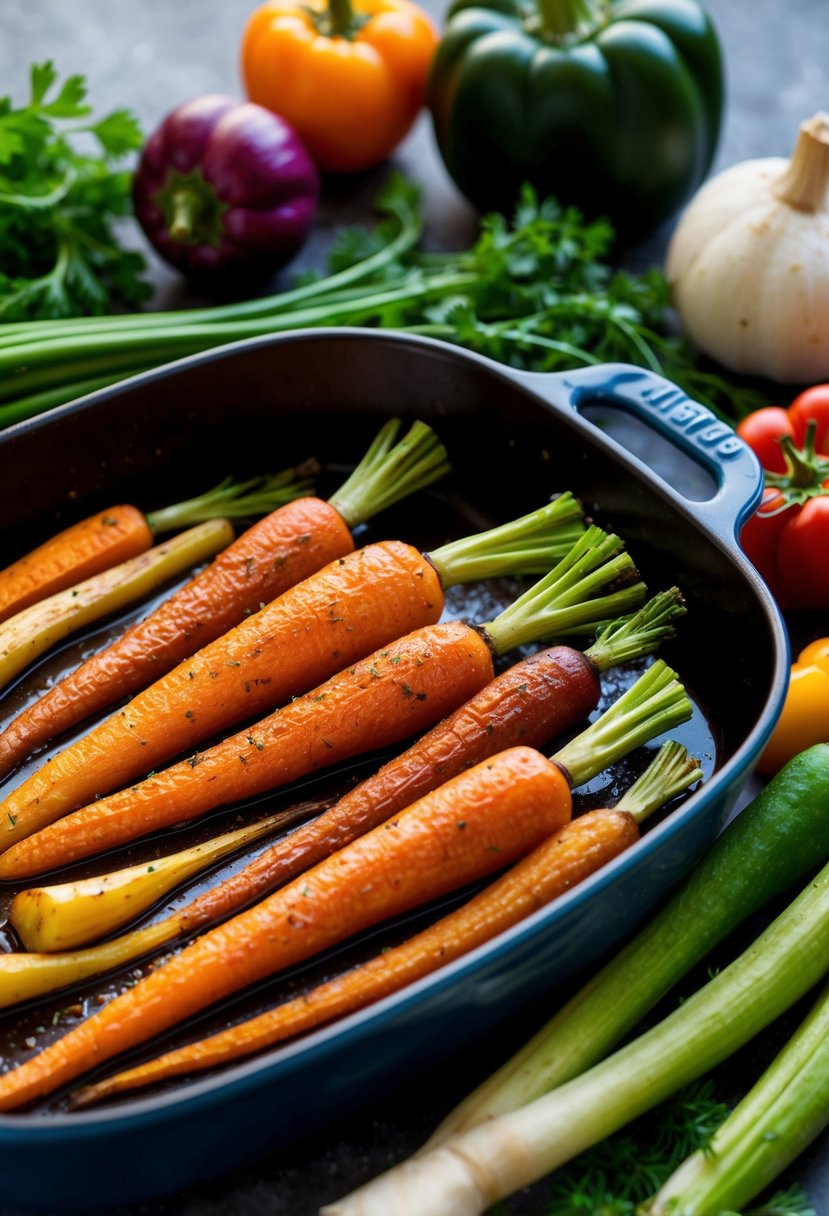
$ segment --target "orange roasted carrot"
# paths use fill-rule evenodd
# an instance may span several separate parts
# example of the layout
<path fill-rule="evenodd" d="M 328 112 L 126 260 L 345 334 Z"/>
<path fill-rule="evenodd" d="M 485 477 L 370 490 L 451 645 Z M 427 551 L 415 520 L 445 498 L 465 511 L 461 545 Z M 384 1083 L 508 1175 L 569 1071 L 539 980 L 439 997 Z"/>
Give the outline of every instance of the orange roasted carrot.
<path fill-rule="evenodd" d="M 356 1011 L 428 975 L 488 941 L 585 879 L 639 839 L 635 823 L 629 815 L 611 810 L 589 812 L 558 831 L 471 901 L 400 945 L 391 948 L 358 967 L 252 1019 L 168 1053 L 79 1091 L 72 1104 L 79 1109 L 125 1092 L 179 1076 L 227 1064 Z"/>
<path fill-rule="evenodd" d="M 639 826 L 646 816 L 701 778 L 701 770 L 680 744 L 666 743 L 650 766 L 613 809 L 593 810 L 565 825 L 468 902 L 403 943 L 273 1009 L 209 1037 L 187 1045 L 80 1091 L 73 1100 L 73 1107 L 87 1106 L 114 1095 L 184 1074 L 226 1064 L 362 1008 L 431 973 L 486 942 L 589 877 L 639 839 Z"/>
<path fill-rule="evenodd" d="M 0 572 L 0 623 L 23 609 L 39 601 L 142 553 L 152 546 L 153 536 L 144 516 L 137 508 L 127 504 L 109 508 L 75 524 L 53 537 Z"/>
<path fill-rule="evenodd" d="M 426 485 L 446 470 L 445 452 L 431 429 L 419 423 L 399 443 L 395 442 L 400 423 L 394 420 L 386 424 L 348 481 L 332 498 L 333 505 L 309 496 L 293 501 L 299 493 L 307 493 L 306 466 L 275 476 L 261 485 L 258 479 L 234 488 L 246 491 L 233 506 L 251 516 L 265 509 L 270 513 L 243 534 L 194 579 L 109 646 L 86 661 L 12 721 L 0 737 L 0 777 L 9 772 L 37 748 L 93 714 L 151 684 L 189 656 L 235 627 L 252 613 L 332 561 L 354 550 L 351 530 L 392 501 Z M 192 511 L 194 503 L 209 513 L 227 493 L 225 485 L 185 505 Z M 384 478 L 392 468 L 395 476 L 394 494 L 390 492 Z M 166 522 L 167 511 L 149 517 L 155 527 Z"/>
<path fill-rule="evenodd" d="M 570 819 L 570 788 L 560 769 L 531 748 L 514 748 L 462 774 L 247 911 L 204 935 L 44 1051 L 0 1078 L 0 1111 L 26 1104 L 107 1059 L 150 1038 L 227 995 L 305 959 L 389 917 L 397 915 L 484 876 L 522 856 Z"/>
<path fill-rule="evenodd" d="M 215 518 L 236 519 L 260 513 L 293 498 L 308 485 L 302 479 L 308 469 L 304 468 L 238 483 L 229 478 L 207 493 L 145 515 L 134 506 L 122 505 L 108 508 L 65 529 L 0 572 L 0 622 L 28 606 L 140 554 L 151 547 L 157 534 L 186 528 Z"/>
<path fill-rule="evenodd" d="M 202 740 L 243 719 L 251 719 L 315 685 L 394 637 L 438 619 L 444 601 L 436 571 L 413 547 L 388 541 L 339 558 L 185 661 L 75 743 L 57 754 L 6 798 L 0 811 L 0 848 L 6 848 L 68 812 L 160 766 L 168 757 L 191 749 Z"/>
<path fill-rule="evenodd" d="M 398 542 L 379 543 L 340 557 L 196 653 L 132 699 L 128 706 L 55 756 L 17 788 L 0 804 L 0 851 L 61 816 L 157 768 L 165 761 L 245 719 L 249 720 L 311 687 L 383 644 L 419 626 L 438 621 L 443 605 L 443 588 L 467 577 L 470 554 L 485 548 L 486 537 L 502 533 L 497 529 L 441 548 L 426 558 L 413 548 Z M 543 525 L 553 536 L 544 543 L 554 551 L 561 542 L 550 522 L 569 512 L 574 501 L 569 494 L 507 527 L 516 534 L 510 544 L 499 543 L 487 566 L 490 574 L 537 568 L 538 550 L 527 551 L 526 541 Z"/>
<path fill-rule="evenodd" d="M 503 672 L 404 751 L 344 795 L 333 807 L 278 841 L 216 887 L 203 892 L 193 902 L 151 928 L 164 934 L 156 945 L 196 931 L 256 900 L 368 831 L 462 771 L 518 743 L 537 748 L 581 722 L 597 707 L 600 693 L 599 674 L 617 663 L 649 653 L 674 632 L 670 623 L 684 612 L 680 594 L 675 588 L 657 595 L 631 619 L 611 627 L 586 653 L 567 646 L 550 647 L 520 661 Z"/>
<path fill-rule="evenodd" d="M 554 648 L 519 663 L 490 684 L 418 742 L 342 798 L 338 804 L 276 842 L 232 876 L 167 917 L 97 945 L 60 954 L 27 953 L 0 956 L 0 1008 L 31 999 L 129 963 L 169 943 L 239 911 L 355 839 L 466 768 L 517 742 L 536 745 L 581 719 L 595 705 L 597 686 L 593 669 L 647 652 L 672 633 L 669 621 L 683 610 L 676 589 L 657 596 L 633 617 L 608 628 L 585 656 L 567 648 Z M 649 737 L 655 727 L 668 730 L 690 706 L 665 664 L 657 664 L 581 737 L 581 748 L 571 743 L 559 758 L 579 780 L 597 764 L 602 768 Z M 634 732 L 628 733 L 632 713 Z"/>
<path fill-rule="evenodd" d="M 481 630 L 457 622 L 417 630 L 273 713 L 257 725 L 138 784 L 89 805 L 29 836 L 40 817 L 43 823 L 46 795 L 21 803 L 19 793 L 31 788 L 34 777 L 0 806 L 3 839 L 18 839 L 0 858 L 0 878 L 6 880 L 36 874 L 198 815 L 229 802 L 255 796 L 330 764 L 403 739 L 439 721 L 492 678 L 491 650 L 499 654 L 521 643 L 596 622 L 640 603 L 645 588 L 639 582 L 605 594 L 596 594 L 633 566 L 617 539 L 591 527 L 554 571 Z M 282 648 L 304 670 L 333 643 L 325 625 L 336 629 L 345 601 L 332 596 L 321 631 L 295 627 Z M 351 632 L 332 635 L 340 652 L 376 626 L 377 615 L 388 618 L 396 581 L 379 604 L 369 599 L 366 578 L 359 578 Z M 440 589 L 436 571 L 413 550 L 397 545 L 422 563 L 422 577 L 405 580 L 409 602 L 433 612 Z M 150 694 L 141 694 L 123 714 L 121 749 L 113 759 L 123 773 L 125 750 L 139 751 L 144 734 L 172 729 L 167 712 L 157 724 L 149 714 L 142 734 L 129 735 L 134 704 Z M 56 783 L 48 788 L 51 816 L 62 791 Z M 95 739 L 103 727 L 70 749 L 79 757 L 89 739 Z M 394 637 L 400 617 L 393 609 L 387 637 Z M 215 687 L 233 686 L 215 666 Z M 250 684 L 251 705 L 263 695 Z M 54 783 L 60 756 L 49 770 Z M 97 763 L 104 777 L 107 754 Z M 289 594 L 301 593 L 316 576 Z M 341 569 L 350 563 L 347 557 L 335 565 Z M 204 682 L 212 672 L 199 668 Z M 361 632 L 361 612 L 369 619 Z M 355 564 L 370 551 L 355 555 Z"/>
<path fill-rule="evenodd" d="M 268 602 L 354 547 L 350 533 L 340 514 L 318 498 L 305 497 L 277 509 L 240 536 L 206 568 L 141 621 L 54 686 L 10 723 L 0 736 L 0 777 L 6 774 L 40 746 L 95 713 L 159 679 L 180 662 L 231 629 Z"/>

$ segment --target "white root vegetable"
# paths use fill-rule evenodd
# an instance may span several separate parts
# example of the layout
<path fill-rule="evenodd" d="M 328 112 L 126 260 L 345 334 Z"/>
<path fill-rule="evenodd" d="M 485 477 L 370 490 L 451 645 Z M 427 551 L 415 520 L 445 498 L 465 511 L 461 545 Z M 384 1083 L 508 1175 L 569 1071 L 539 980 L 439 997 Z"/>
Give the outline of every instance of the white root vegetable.
<path fill-rule="evenodd" d="M 698 192 L 679 222 L 668 253 L 667 274 L 672 286 L 674 303 L 686 333 L 696 346 L 729 368 L 744 373 L 759 374 L 784 383 L 810 383 L 829 378 L 829 114 L 818 114 L 802 124 L 792 159 L 772 158 L 741 162 L 713 179 Z"/>

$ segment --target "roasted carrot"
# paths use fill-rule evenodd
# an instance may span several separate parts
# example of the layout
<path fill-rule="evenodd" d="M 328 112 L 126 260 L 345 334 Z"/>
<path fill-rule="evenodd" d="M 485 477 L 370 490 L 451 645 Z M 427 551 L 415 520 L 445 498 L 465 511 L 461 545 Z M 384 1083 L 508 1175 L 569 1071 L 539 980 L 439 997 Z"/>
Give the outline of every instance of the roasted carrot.
<path fill-rule="evenodd" d="M 69 527 L 4 569 L 0 575 L 0 621 L 4 621 L 28 606 L 143 552 L 152 545 L 152 534 L 142 513 L 132 505 L 122 505 L 109 508 Z"/>
<path fill-rule="evenodd" d="M 179 663 L 230 630 L 259 609 L 329 563 L 353 551 L 352 529 L 391 502 L 428 484 L 447 470 L 445 451 L 430 428 L 418 422 L 400 442 L 395 442 L 400 424 L 394 419 L 384 426 L 353 474 L 333 497 L 333 505 L 308 495 L 309 483 L 301 478 L 307 466 L 268 479 L 263 486 L 257 479 L 234 488 L 244 492 L 235 507 L 249 515 L 270 512 L 226 549 L 210 566 L 112 644 L 90 658 L 16 717 L 0 736 L 0 777 L 6 774 L 41 745 L 95 713 L 159 679 Z M 210 493 L 182 505 L 193 513 L 210 513 L 228 492 L 225 482 Z M 169 522 L 163 510 L 150 517 L 156 524 Z"/>
<path fill-rule="evenodd" d="M 613 809 L 593 810 L 566 824 L 472 899 L 413 937 L 340 976 L 262 1014 L 209 1037 L 187 1045 L 79 1091 L 72 1100 L 72 1108 L 82 1108 L 118 1094 L 186 1074 L 227 1064 L 363 1008 L 430 974 L 486 942 L 583 881 L 639 840 L 639 826 L 648 814 L 686 790 L 703 775 L 699 767 L 680 744 L 665 743 L 654 761 Z"/>
<path fill-rule="evenodd" d="M 427 558 L 400 541 L 376 544 L 340 557 L 189 658 L 135 697 L 128 706 L 54 757 L 9 795 L 0 807 L 0 850 L 75 808 L 116 789 L 220 731 L 250 719 L 303 692 L 382 645 L 416 628 L 437 621 L 443 608 L 443 589 L 464 576 L 469 553 L 482 551 L 492 534 L 468 538 L 466 547 L 454 541 L 451 561 L 438 549 Z M 537 553 L 525 558 L 525 539 L 537 534 L 539 517 L 546 527 L 570 509 L 567 496 L 528 516 L 513 542 L 520 558 L 509 545 L 499 545 L 488 567 L 491 575 L 513 570 L 527 559 L 530 570 L 536 567 Z M 595 529 L 593 540 L 604 534 Z"/>
<path fill-rule="evenodd" d="M 0 1077 L 0 1110 L 9 1110 L 27 1103 L 119 1053 L 142 1042 L 227 995 L 309 957 L 389 917 L 397 915 L 495 871 L 528 852 L 570 818 L 570 789 L 560 769 L 539 753 L 524 747 L 512 749 L 460 775 L 247 911 L 207 933 L 68 1034 L 19 1067 Z"/>
<path fill-rule="evenodd" d="M 57 952 L 69 950 L 109 935 L 144 912 L 164 896 L 194 875 L 201 873 L 242 848 L 288 827 L 319 809 L 320 805 L 306 802 L 288 810 L 271 815 L 188 848 L 96 877 L 80 879 L 47 887 L 31 888 L 18 893 L 11 902 L 8 921 L 27 951 Z"/>
<path fill-rule="evenodd" d="M 20 801 L 18 790 L 0 808 L 0 815 L 13 810 L 13 820 L 1 823 L 5 841 L 18 840 L 0 858 L 0 879 L 14 879 L 39 873 L 198 815 L 223 804 L 263 793 L 335 762 L 401 740 L 435 723 L 492 679 L 491 647 L 497 654 L 525 642 L 587 626 L 641 602 L 645 587 L 639 582 L 605 595 L 595 594 L 633 566 L 618 539 L 591 528 L 558 567 L 495 620 L 479 630 L 459 622 L 423 628 L 334 677 L 252 727 L 125 790 L 102 799 L 29 836 L 35 825 L 55 819 L 54 807 L 62 792 L 56 781 L 60 758 L 50 766 L 51 785 L 38 800 Z M 335 634 L 340 652 L 377 627 L 376 616 L 387 621 L 394 589 L 405 605 L 425 605 L 427 620 L 440 596 L 439 580 L 432 566 L 407 546 L 397 546 L 419 563 L 422 577 L 392 582 L 379 614 L 372 611 L 365 573 L 359 579 L 353 614 L 335 594 L 329 601 L 324 626 L 344 616 L 354 621 L 351 633 Z M 175 728 L 166 710 L 129 735 L 135 701 L 121 716 L 125 724 L 114 739 L 121 747 L 110 763 L 123 774 L 129 746 L 134 761 L 148 735 L 165 747 L 164 732 Z M 331 633 L 293 628 L 286 641 L 292 660 L 306 672 L 314 662 L 330 661 Z M 107 753 L 96 760 L 94 782 L 107 779 Z M 394 637 L 404 616 L 401 610 L 388 624 L 387 638 Z M 103 726 L 72 749 L 78 757 L 89 739 L 100 738 Z M 251 684 L 250 705 L 261 704 L 263 694 Z M 216 669 L 215 687 L 234 687 Z M 206 682 L 213 669 L 192 668 Z M 80 776 L 89 788 L 91 760 Z M 356 555 L 357 565 L 369 551 Z"/>
<path fill-rule="evenodd" d="M 92 623 L 145 597 L 169 580 L 212 556 L 233 538 L 232 526 L 227 520 L 215 519 L 200 524 L 144 552 L 26 608 L 0 624 L 0 690 L 17 675 L 53 646 Z"/>
<path fill-rule="evenodd" d="M 671 621 L 685 611 L 675 588 L 654 598 L 631 619 L 619 621 L 587 654 L 564 645 L 531 655 L 499 676 L 400 755 L 365 780 L 311 826 L 292 834 L 289 853 L 294 859 L 292 870 L 282 878 L 293 877 L 299 858 L 311 849 L 306 866 L 371 828 L 473 764 L 520 742 L 535 748 L 586 716 L 598 704 L 600 672 L 622 659 L 652 651 L 663 638 L 672 634 Z M 141 914 L 156 897 L 159 883 L 170 889 L 169 873 L 184 881 L 183 866 L 197 865 L 198 857 L 211 856 L 225 838 L 221 837 L 153 862 L 152 867 L 137 866 L 66 883 L 21 891 L 13 900 L 8 920 L 28 951 L 68 950 L 107 935 Z M 282 841 L 269 849 L 275 860 L 262 856 L 241 871 L 242 884 L 252 882 L 253 872 L 263 877 L 271 865 L 284 865 L 287 841 Z M 259 877 L 245 902 L 268 893 L 275 881 L 264 887 Z M 223 912 L 238 911 L 239 904 Z"/>
<path fill-rule="evenodd" d="M 264 895 L 379 824 L 462 771 L 518 743 L 538 748 L 585 719 L 598 703 L 600 691 L 598 674 L 618 663 L 647 654 L 673 633 L 671 622 L 684 612 L 679 591 L 672 589 L 656 596 L 632 618 L 603 631 L 602 636 L 586 653 L 567 646 L 552 647 L 525 658 L 496 677 L 457 710 L 341 798 L 333 807 L 273 845 L 222 884 L 203 893 L 189 905 L 149 930 L 164 934 L 157 943 L 137 943 L 121 961 L 127 962 L 145 950 L 196 931 Z M 3 979 L 4 960 L 0 959 L 0 1008 L 6 1003 Z"/>
<path fill-rule="evenodd" d="M 336 805 L 271 846 L 234 875 L 172 915 L 97 946 L 60 954 L 9 954 L 0 956 L 0 1008 L 29 999 L 129 963 L 179 937 L 187 936 L 242 909 L 360 836 L 465 769 L 517 743 L 539 745 L 582 720 L 597 704 L 599 689 L 595 671 L 648 652 L 673 631 L 670 622 L 683 611 L 680 594 L 674 589 L 657 595 L 632 618 L 608 627 L 586 654 L 560 646 L 523 660 L 497 678 L 407 750 L 349 792 Z M 646 677 L 646 694 L 659 696 L 655 711 L 675 711 L 672 674 L 657 664 Z M 642 689 L 640 683 L 612 718 L 631 707 L 637 712 Z M 611 763 L 616 752 L 603 753 L 604 763 Z M 625 744 L 636 745 L 636 735 Z"/>
<path fill-rule="evenodd" d="M 307 486 L 307 480 L 300 480 L 293 469 L 274 476 L 238 483 L 229 478 L 206 494 L 146 515 L 132 505 L 110 507 L 63 530 L 0 572 L 0 623 L 26 607 L 140 554 L 151 547 L 155 535 L 188 527 L 215 518 L 236 519 L 274 507 L 295 497 Z"/>

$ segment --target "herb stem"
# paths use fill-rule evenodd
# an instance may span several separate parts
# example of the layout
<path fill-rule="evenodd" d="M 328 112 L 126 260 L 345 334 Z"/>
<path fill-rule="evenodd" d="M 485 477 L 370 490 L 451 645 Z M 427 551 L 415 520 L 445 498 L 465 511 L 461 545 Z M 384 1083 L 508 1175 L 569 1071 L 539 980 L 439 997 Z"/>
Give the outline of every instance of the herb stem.
<path fill-rule="evenodd" d="M 668 740 L 662 746 L 653 760 L 637 780 L 629 787 L 614 809 L 625 811 L 631 815 L 639 825 L 651 814 L 704 777 L 697 760 L 690 756 L 685 747 L 673 740 Z"/>
<path fill-rule="evenodd" d="M 205 493 L 147 514 L 145 518 L 152 533 L 173 531 L 219 516 L 226 519 L 246 519 L 268 514 L 289 501 L 312 492 L 311 475 L 319 470 L 314 460 L 297 467 L 286 469 L 276 474 L 261 476 L 238 482 L 230 476 Z"/>

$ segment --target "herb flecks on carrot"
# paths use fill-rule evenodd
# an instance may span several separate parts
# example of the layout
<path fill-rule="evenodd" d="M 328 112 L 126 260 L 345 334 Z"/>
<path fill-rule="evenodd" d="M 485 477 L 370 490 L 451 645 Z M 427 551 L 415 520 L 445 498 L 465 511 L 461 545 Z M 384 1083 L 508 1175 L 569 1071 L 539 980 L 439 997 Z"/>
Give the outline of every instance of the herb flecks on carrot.
<path fill-rule="evenodd" d="M 0 736 L 0 776 L 4 775 L 37 747 L 99 710 L 163 677 L 178 663 L 240 624 L 244 619 L 333 561 L 353 551 L 354 544 L 345 519 L 334 507 L 314 497 L 295 498 L 308 484 L 301 479 L 311 470 L 311 461 L 294 470 L 242 483 L 224 483 L 206 494 L 148 516 L 153 529 L 171 526 L 172 521 L 215 513 L 220 503 L 239 518 L 265 509 L 271 513 L 241 536 L 202 573 L 106 649 L 91 658 L 15 719 Z M 445 471 L 445 452 L 430 429 L 423 424 L 397 444 L 393 443 L 400 424 L 395 419 L 384 426 L 366 456 L 373 481 L 362 488 L 359 510 L 351 523 L 363 521 L 389 501 L 384 476 L 393 477 L 401 462 L 417 466 L 393 486 L 397 496 L 428 485 Z"/>
<path fill-rule="evenodd" d="M 517 744 L 539 746 L 586 718 L 598 702 L 600 690 L 595 665 L 580 651 L 560 645 L 533 655 L 509 668 L 402 753 L 347 793 L 336 805 L 271 845 L 235 874 L 168 917 L 99 946 L 60 955 L 0 955 L 0 1007 L 34 997 L 128 963 L 180 937 L 187 936 L 240 910 L 378 825 L 467 768 Z M 665 601 L 665 593 L 655 597 L 629 622 L 619 623 L 629 644 L 634 620 L 646 623 L 640 639 L 644 650 L 672 632 L 667 622 L 657 637 L 651 623 Z M 639 715 L 640 729 L 648 723 Z"/>
<path fill-rule="evenodd" d="M 260 1015 L 81 1090 L 72 1101 L 73 1108 L 86 1107 L 117 1094 L 204 1069 L 225 1065 L 364 1007 L 439 969 L 484 943 L 568 891 L 639 840 L 638 821 L 691 786 L 703 773 L 681 745 L 669 741 L 613 810 L 593 810 L 564 826 L 479 894 L 420 933 L 338 977 Z"/>
<path fill-rule="evenodd" d="M 64 530 L 0 572 L 0 622 L 36 602 L 142 553 L 152 545 L 152 534 L 141 512 L 128 504 L 108 508 Z"/>
<path fill-rule="evenodd" d="M 410 630 L 439 619 L 444 602 L 440 579 L 433 563 L 401 542 L 385 542 L 342 557 L 295 587 L 135 696 L 128 707 L 61 752 L 13 792 L 0 807 L 0 849 L 8 847 L 75 808 L 109 792 L 215 734 L 303 692 L 353 661 Z M 642 602 L 642 583 L 594 600 L 595 590 L 634 569 L 619 540 L 592 527 L 541 585 L 540 594 L 524 596 L 511 635 L 524 640 L 549 636 L 605 619 Z M 501 544 L 499 556 L 490 558 L 489 574 L 498 575 L 501 560 L 514 569 L 510 546 Z M 522 534 L 519 528 L 511 541 L 521 548 Z M 311 539 L 302 534 L 295 539 L 298 547 Z M 533 517 L 527 526 L 533 532 L 537 522 Z M 444 582 L 450 581 L 448 570 L 441 571 Z M 491 625 L 499 629 L 502 617 Z"/>
<path fill-rule="evenodd" d="M 492 675 L 492 662 L 486 642 L 476 631 L 457 621 L 417 631 L 335 676 L 308 695 L 297 698 L 261 722 L 133 786 L 94 803 L 18 843 L 0 858 L 0 876 L 39 873 L 172 824 L 187 821 L 223 804 L 254 796 L 366 751 L 387 746 L 425 729 L 481 688 Z"/>
<path fill-rule="evenodd" d="M 308 477 L 316 468 L 314 461 L 306 464 L 271 476 L 238 483 L 229 478 L 206 494 L 144 515 L 133 505 L 120 505 L 108 508 L 63 530 L 0 573 L 0 622 L 26 607 L 140 554 L 150 548 L 157 533 L 185 528 L 214 519 L 238 519 L 273 509 L 310 489 Z"/>
<path fill-rule="evenodd" d="M 0 734 L 0 777 L 8 772 L 41 745 L 121 698 L 130 696 L 165 676 L 179 663 L 230 631 L 271 601 L 333 561 L 354 551 L 351 534 L 339 514 L 319 498 L 304 497 L 282 506 L 241 535 L 193 579 L 105 649 L 92 656 L 19 715 Z"/>
<path fill-rule="evenodd" d="M 570 790 L 558 767 L 530 748 L 515 748 L 462 774 L 251 909 L 204 935 L 68 1034 L 19 1067 L 0 1077 L 0 1110 L 15 1109 L 83 1073 L 93 1058 L 96 1064 L 146 1040 L 231 993 L 313 955 L 362 930 L 491 873 L 528 852 L 570 819 Z"/>
<path fill-rule="evenodd" d="M 429 562 L 410 546 L 387 541 L 341 557 L 181 664 L 72 746 L 66 748 L 9 795 L 0 808 L 0 847 L 8 847 L 69 811 L 160 766 L 169 756 L 187 751 L 206 738 L 289 700 L 403 633 L 439 619 L 443 598 L 437 575 Z"/>
<path fill-rule="evenodd" d="M 0 688 L 4 688 L 18 674 L 59 642 L 89 625 L 142 599 L 184 571 L 211 557 L 233 539 L 232 527 L 226 520 L 214 519 L 198 525 L 122 563 L 32 605 L 0 624 Z"/>

